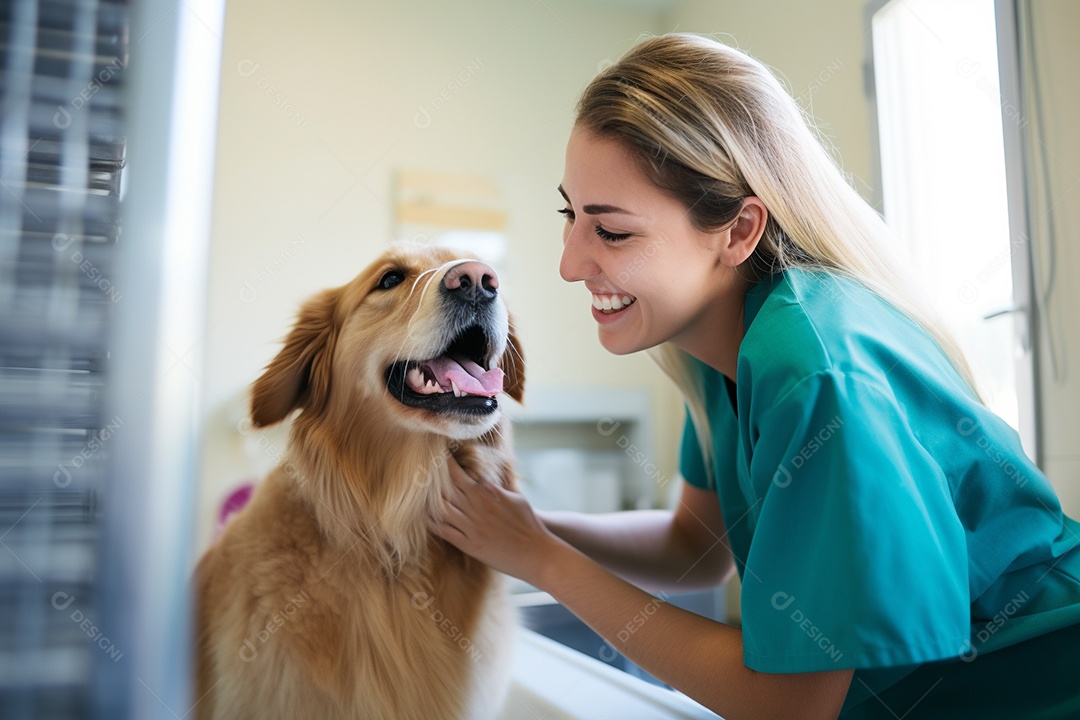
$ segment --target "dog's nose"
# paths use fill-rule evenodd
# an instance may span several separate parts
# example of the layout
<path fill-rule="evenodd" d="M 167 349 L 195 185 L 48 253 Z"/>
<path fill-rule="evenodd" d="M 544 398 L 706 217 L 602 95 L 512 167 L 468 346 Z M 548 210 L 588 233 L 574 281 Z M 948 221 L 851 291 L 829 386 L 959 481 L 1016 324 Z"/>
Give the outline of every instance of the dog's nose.
<path fill-rule="evenodd" d="M 450 269 L 443 278 L 443 290 L 453 297 L 463 302 L 476 303 L 485 303 L 494 300 L 497 295 L 498 281 L 497 275 L 491 267 L 479 261 L 470 261 L 458 265 Z"/>

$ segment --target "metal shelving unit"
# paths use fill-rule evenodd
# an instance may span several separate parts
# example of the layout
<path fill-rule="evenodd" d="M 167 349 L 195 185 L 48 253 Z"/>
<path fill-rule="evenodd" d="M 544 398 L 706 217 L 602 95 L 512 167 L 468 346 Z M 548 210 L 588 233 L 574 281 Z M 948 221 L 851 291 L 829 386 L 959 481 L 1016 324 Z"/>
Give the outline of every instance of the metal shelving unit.
<path fill-rule="evenodd" d="M 149 718 L 183 716 L 190 705 L 186 660 L 189 515 L 184 508 L 194 490 L 195 381 L 169 374 L 165 348 L 200 336 L 222 9 L 221 2 L 164 3 L 85 0 L 13 0 L 0 5 L 0 617 L 0 718 Z"/>

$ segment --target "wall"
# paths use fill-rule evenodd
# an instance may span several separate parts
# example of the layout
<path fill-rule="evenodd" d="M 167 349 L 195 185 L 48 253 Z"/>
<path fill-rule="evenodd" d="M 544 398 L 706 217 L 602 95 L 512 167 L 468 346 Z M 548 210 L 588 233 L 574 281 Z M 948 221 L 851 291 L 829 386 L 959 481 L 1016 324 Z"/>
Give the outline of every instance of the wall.
<path fill-rule="evenodd" d="M 511 255 L 503 287 L 518 325 L 534 393 L 544 386 L 643 386 L 651 392 L 656 429 L 657 464 L 667 478 L 673 474 L 682 407 L 668 381 L 645 356 L 615 357 L 598 344 L 587 291 L 558 278 L 563 203 L 557 192 L 575 101 L 602 61 L 619 57 L 644 31 L 657 32 L 657 15 L 647 7 L 551 0 L 539 3 L 470 2 L 466 5 L 423 0 L 388 3 L 360 3 L 332 0 L 308 3 L 232 0 L 227 9 L 211 267 L 210 313 L 203 380 L 205 409 L 210 419 L 204 453 L 198 545 L 208 541 L 216 508 L 226 490 L 251 471 L 264 472 L 275 464 L 285 444 L 282 432 L 263 439 L 238 433 L 245 390 L 278 349 L 301 301 L 317 290 L 347 282 L 386 246 L 392 231 L 391 179 L 399 167 L 487 175 L 501 185 L 509 212 Z"/>
<path fill-rule="evenodd" d="M 206 442 L 201 543 L 210 535 L 209 519 L 223 492 L 247 466 L 269 469 L 284 447 L 281 435 L 258 441 L 238 434 L 243 392 L 278 348 L 299 302 L 317 289 L 345 282 L 384 246 L 390 234 L 390 178 L 399 166 L 487 174 L 501 183 L 510 210 L 512 255 L 506 292 L 519 323 L 533 387 L 556 385 L 646 386 L 652 393 L 657 429 L 657 465 L 670 476 L 681 417 L 678 399 L 646 357 L 612 357 L 597 344 L 584 290 L 557 279 L 561 223 L 555 212 L 565 144 L 577 95 L 604 59 L 614 59 L 642 33 L 678 30 L 716 34 L 771 66 L 818 121 L 853 183 L 871 202 L 876 197 L 873 141 L 862 67 L 869 51 L 864 0 L 826 0 L 814 3 L 689 0 L 674 3 L 546 1 L 539 3 L 470 2 L 466 8 L 427 0 L 361 4 L 330 0 L 306 5 L 232 0 L 226 22 L 207 358 L 202 380 L 211 424 Z M 1071 514 L 1080 516 L 1079 383 L 1074 366 L 1080 347 L 1080 328 L 1069 315 L 1080 303 L 1080 286 L 1069 281 L 1069 270 L 1080 271 L 1080 255 L 1069 233 L 1079 226 L 1075 184 L 1080 174 L 1080 141 L 1067 123 L 1080 112 L 1080 98 L 1070 69 L 1080 66 L 1075 33 L 1080 5 L 1070 0 L 1041 0 L 1035 4 L 1037 56 L 1045 119 L 1034 145 L 1047 148 L 1049 187 L 1037 189 L 1036 238 L 1054 227 L 1057 253 L 1042 260 L 1058 274 L 1043 324 L 1054 333 L 1059 370 L 1055 380 L 1043 332 L 1040 400 L 1045 468 Z M 176 349 L 180 361 L 192 356 L 192 349 Z"/>
<path fill-rule="evenodd" d="M 731 0 L 683 0 L 665 16 L 665 30 L 707 33 L 748 53 L 768 66 L 778 75 L 803 108 L 812 114 L 818 127 L 856 188 L 868 201 L 873 202 L 875 197 L 870 109 L 865 91 L 863 67 L 868 55 L 869 41 L 863 11 L 865 0 L 823 0 L 812 2 L 793 2 L 789 0 L 768 0 L 757 2 L 738 2 Z"/>
<path fill-rule="evenodd" d="M 1036 110 L 1029 95 L 1024 111 L 1030 138 L 1028 163 L 1034 182 L 1030 211 L 1034 244 L 1038 247 L 1037 274 L 1045 280 L 1053 278 L 1048 300 L 1040 319 L 1040 407 L 1042 464 L 1058 492 L 1069 515 L 1080 519 L 1080 343 L 1080 325 L 1075 320 L 1080 301 L 1080 285 L 1074 279 L 1080 272 L 1080 248 L 1077 241 L 1080 223 L 1080 138 L 1075 130 L 1075 118 L 1080 115 L 1080 90 L 1075 73 L 1080 64 L 1080 46 L 1077 42 L 1077 31 L 1080 27 L 1080 4 L 1072 0 L 1040 0 L 1033 2 L 1034 68 L 1040 106 Z"/>
<path fill-rule="evenodd" d="M 745 49 L 777 70 L 834 143 L 857 187 L 865 189 L 871 174 L 866 102 L 862 89 L 863 38 L 857 2 L 838 2 L 811 10 L 786 2 L 784 14 L 731 2 L 632 3 L 553 0 L 542 3 L 471 2 L 464 8 L 431 0 L 360 4 L 331 0 L 303 5 L 231 0 L 226 17 L 206 358 L 202 379 L 208 424 L 201 481 L 199 547 L 208 542 L 221 497 L 242 478 L 266 472 L 282 457 L 286 434 L 244 435 L 236 429 L 243 419 L 245 390 L 277 350 L 300 302 L 319 289 L 345 282 L 384 247 L 391 234 L 391 177 L 398 167 L 487 174 L 501 185 L 509 207 L 511 255 L 505 289 L 528 357 L 530 386 L 643 386 L 652 391 L 658 466 L 663 477 L 673 476 L 682 405 L 666 380 L 644 356 L 615 357 L 598 346 L 584 290 L 558 279 L 561 220 L 556 214 L 565 143 L 576 97 L 604 60 L 615 59 L 643 33 L 681 30 L 730 34 L 720 39 Z M 787 38 L 813 21 L 824 29 L 792 44 Z"/>

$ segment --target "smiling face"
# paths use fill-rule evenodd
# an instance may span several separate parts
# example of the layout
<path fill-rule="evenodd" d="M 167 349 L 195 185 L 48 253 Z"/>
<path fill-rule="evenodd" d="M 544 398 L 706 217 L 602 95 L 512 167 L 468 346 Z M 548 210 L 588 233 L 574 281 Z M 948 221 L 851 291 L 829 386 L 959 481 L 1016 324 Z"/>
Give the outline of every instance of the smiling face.
<path fill-rule="evenodd" d="M 684 205 L 652 184 L 623 145 L 579 126 L 574 128 L 567 146 L 565 172 L 560 188 L 567 205 L 562 211 L 567 217 L 560 274 L 568 282 L 582 281 L 589 290 L 601 344 L 613 354 L 628 354 L 669 341 L 715 367 L 742 338 L 742 300 L 749 283 L 741 278 L 736 267 L 747 259 L 757 243 L 766 213 L 757 198 L 745 198 L 744 209 L 730 225 L 710 233 L 694 228 Z"/>
<path fill-rule="evenodd" d="M 378 417 L 383 427 L 393 424 L 413 431 L 430 432 L 459 439 L 476 437 L 492 429 L 499 420 L 497 395 L 504 391 L 520 401 L 523 375 L 520 352 L 510 328 L 508 314 L 498 291 L 498 279 L 491 267 L 439 247 L 399 246 L 388 251 L 347 285 L 325 291 L 305 304 L 283 348 L 253 389 L 252 419 L 257 427 L 277 423 L 296 407 L 303 408 L 302 421 L 309 424 L 327 421 L 341 432 L 361 415 Z"/>
<path fill-rule="evenodd" d="M 473 437 L 490 429 L 497 422 L 497 396 L 503 389 L 502 371 L 497 365 L 507 346 L 508 314 L 500 296 L 496 273 L 488 266 L 440 248 L 401 248 L 386 255 L 352 283 L 351 292 L 363 296 L 343 327 L 334 356 L 343 384 L 354 381 L 356 394 L 379 395 L 378 383 L 370 380 L 379 377 L 392 400 L 389 410 L 410 426 L 458 438 Z"/>

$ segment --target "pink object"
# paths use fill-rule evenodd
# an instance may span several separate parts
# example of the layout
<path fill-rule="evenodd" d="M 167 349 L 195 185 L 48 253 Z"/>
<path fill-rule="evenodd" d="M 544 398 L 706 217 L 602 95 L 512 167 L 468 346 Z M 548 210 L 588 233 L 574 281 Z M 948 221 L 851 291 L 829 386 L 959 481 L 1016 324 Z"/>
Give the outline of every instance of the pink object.
<path fill-rule="evenodd" d="M 424 366 L 431 371 L 439 385 L 445 390 L 450 390 L 452 380 L 463 393 L 490 397 L 498 394 L 503 388 L 503 372 L 499 367 L 486 371 L 478 364 L 464 358 L 456 360 L 447 356 L 442 356 L 424 363 Z"/>
<path fill-rule="evenodd" d="M 227 496 L 220 509 L 218 520 L 218 529 L 223 528 L 231 516 L 243 509 L 250 500 L 256 485 L 252 482 L 245 482 Z"/>

